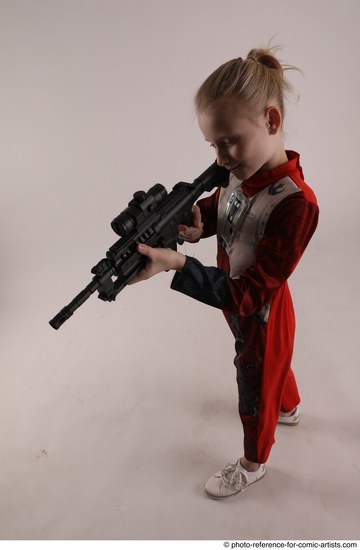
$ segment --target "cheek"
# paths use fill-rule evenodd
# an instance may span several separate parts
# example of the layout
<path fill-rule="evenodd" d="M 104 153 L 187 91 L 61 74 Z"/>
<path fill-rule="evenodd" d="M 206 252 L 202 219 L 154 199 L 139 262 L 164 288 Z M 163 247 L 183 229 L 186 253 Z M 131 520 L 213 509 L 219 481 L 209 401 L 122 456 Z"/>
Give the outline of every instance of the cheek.
<path fill-rule="evenodd" d="M 256 153 L 257 149 L 256 144 L 251 141 L 247 141 L 242 144 L 236 147 L 236 151 L 235 152 L 234 157 L 245 162 L 248 162 Z"/>
<path fill-rule="evenodd" d="M 260 133 L 256 136 L 255 136 L 252 142 L 252 146 L 253 152 L 256 156 L 262 156 L 267 154 L 269 150 L 270 143 L 267 135 L 262 134 L 264 133 Z"/>
<path fill-rule="evenodd" d="M 235 158 L 241 159 L 247 157 L 249 153 L 249 143 L 243 142 L 237 144 L 232 148 L 231 155 Z"/>

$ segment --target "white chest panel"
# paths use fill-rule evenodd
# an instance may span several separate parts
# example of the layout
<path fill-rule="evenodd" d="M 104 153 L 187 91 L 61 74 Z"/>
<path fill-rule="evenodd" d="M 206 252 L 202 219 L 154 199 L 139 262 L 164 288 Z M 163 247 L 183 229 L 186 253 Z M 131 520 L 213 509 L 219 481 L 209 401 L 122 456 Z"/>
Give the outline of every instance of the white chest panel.
<path fill-rule="evenodd" d="M 286 177 L 267 187 L 249 199 L 241 191 L 242 182 L 231 174 L 228 188 L 221 189 L 218 206 L 218 242 L 225 250 L 230 260 L 230 277 L 236 278 L 251 265 L 254 258 L 257 244 L 264 234 L 266 224 L 274 208 L 286 197 L 300 191 L 296 185 L 290 178 Z"/>

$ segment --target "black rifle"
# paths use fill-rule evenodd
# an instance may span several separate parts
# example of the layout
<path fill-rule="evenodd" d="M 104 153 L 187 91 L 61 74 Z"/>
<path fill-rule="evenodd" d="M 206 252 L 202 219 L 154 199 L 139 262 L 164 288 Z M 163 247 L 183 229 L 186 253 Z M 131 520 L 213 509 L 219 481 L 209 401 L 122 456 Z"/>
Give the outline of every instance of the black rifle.
<path fill-rule="evenodd" d="M 176 251 L 177 243 L 182 244 L 177 237 L 179 224 L 192 225 L 192 219 L 191 209 L 194 203 L 201 194 L 211 191 L 216 186 L 228 187 L 230 173 L 215 162 L 192 183 L 180 182 L 175 185 L 169 195 L 163 185 L 155 184 L 148 192 L 140 191 L 135 193 L 127 208 L 112 221 L 111 226 L 115 233 L 121 237 L 106 253 L 106 257 L 90 270 L 94 275 L 92 281 L 66 306 L 49 322 L 54 329 L 58 329 L 95 291 L 99 292 L 99 298 L 105 301 L 114 301 L 117 295 L 146 264 L 147 259 L 137 252 L 137 243 L 143 243 L 153 247 L 171 248 Z"/>

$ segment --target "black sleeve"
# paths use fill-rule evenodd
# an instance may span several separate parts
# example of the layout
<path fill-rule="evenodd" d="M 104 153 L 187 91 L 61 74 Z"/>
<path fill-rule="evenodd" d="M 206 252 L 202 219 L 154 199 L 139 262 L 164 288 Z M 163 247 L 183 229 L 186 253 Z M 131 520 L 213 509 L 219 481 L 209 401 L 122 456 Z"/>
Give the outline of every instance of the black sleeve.
<path fill-rule="evenodd" d="M 185 265 L 182 272 L 176 272 L 171 284 L 171 288 L 180 292 L 205 304 L 221 309 L 226 309 L 227 304 L 231 301 L 232 296 L 229 278 L 225 271 L 215 267 L 205 267 L 199 261 L 194 258 L 187 257 Z"/>

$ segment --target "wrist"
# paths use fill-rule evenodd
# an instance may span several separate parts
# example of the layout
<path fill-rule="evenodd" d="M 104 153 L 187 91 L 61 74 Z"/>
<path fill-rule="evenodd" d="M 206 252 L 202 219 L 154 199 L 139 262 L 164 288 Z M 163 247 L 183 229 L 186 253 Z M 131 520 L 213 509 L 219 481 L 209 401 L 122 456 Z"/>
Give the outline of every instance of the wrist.
<path fill-rule="evenodd" d="M 181 272 L 183 269 L 186 262 L 186 256 L 176 251 L 174 251 L 174 262 L 173 269 L 179 272 Z"/>

